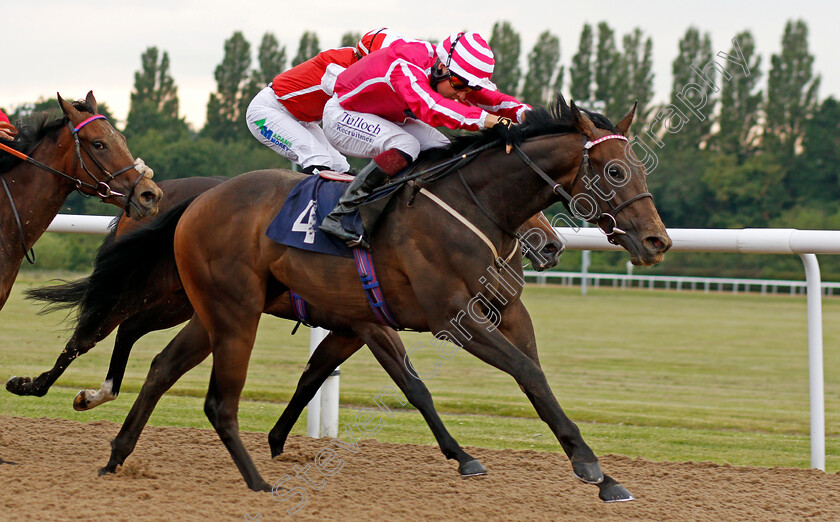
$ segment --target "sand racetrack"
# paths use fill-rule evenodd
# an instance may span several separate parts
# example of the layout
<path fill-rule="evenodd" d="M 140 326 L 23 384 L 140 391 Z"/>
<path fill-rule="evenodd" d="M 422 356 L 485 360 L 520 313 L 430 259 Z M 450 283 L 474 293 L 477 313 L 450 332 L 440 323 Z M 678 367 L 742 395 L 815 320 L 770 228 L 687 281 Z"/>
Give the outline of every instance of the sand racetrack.
<path fill-rule="evenodd" d="M 293 517 L 287 514 L 303 497 L 296 495 L 282 502 L 269 494 L 248 491 L 225 449 L 212 429 L 146 427 L 134 453 L 116 475 L 97 477 L 97 469 L 107 462 L 111 441 L 120 425 L 102 421 L 81 424 L 69 420 L 20 418 L 0 415 L 0 519 L 9 520 L 243 520 L 317 519 L 322 520 L 458 520 L 462 519 L 521 520 L 794 520 L 799 519 L 840 520 L 840 475 L 801 469 L 743 467 L 705 463 L 663 463 L 612 455 L 600 458 L 605 471 L 623 483 L 638 499 L 632 502 L 605 504 L 597 498 L 598 488 L 580 483 L 573 477 L 564 454 L 468 448 L 489 470 L 488 476 L 463 480 L 457 475 L 455 461 L 447 461 L 436 447 L 360 441 L 356 455 L 327 441 L 293 436 L 286 445 L 286 453 L 274 461 L 269 459 L 265 433 L 243 433 L 243 438 L 265 480 L 273 483 L 287 474 L 294 475 L 293 466 L 312 464 L 318 450 L 332 446 L 345 464 L 335 475 L 324 478 L 312 466 L 308 474 L 316 482 L 325 481 L 317 492 L 295 477 L 285 485 L 306 487 L 309 499 Z"/>

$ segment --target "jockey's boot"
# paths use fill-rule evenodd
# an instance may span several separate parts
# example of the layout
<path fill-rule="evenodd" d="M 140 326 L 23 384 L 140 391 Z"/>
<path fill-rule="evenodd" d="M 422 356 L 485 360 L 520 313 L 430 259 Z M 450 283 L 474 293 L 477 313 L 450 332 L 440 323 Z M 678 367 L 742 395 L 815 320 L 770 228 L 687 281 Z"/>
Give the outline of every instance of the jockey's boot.
<path fill-rule="evenodd" d="M 355 210 L 371 193 L 374 189 L 382 185 L 386 178 L 395 174 L 408 165 L 407 155 L 396 149 L 389 149 L 378 156 L 360 171 L 340 199 L 337 205 L 324 219 L 319 228 L 326 233 L 330 234 L 346 242 L 349 247 L 357 247 L 370 248 L 363 236 L 359 236 L 344 229 L 340 222 L 341 218 Z"/>
<path fill-rule="evenodd" d="M 336 207 L 324 219 L 319 229 L 344 241 L 351 247 L 360 246 L 370 248 L 362 237 L 345 230 L 340 223 L 340 219 L 354 210 L 370 195 L 371 191 L 382 184 L 387 177 L 386 173 L 379 168 L 375 161 L 371 162 L 359 172 L 341 197 Z"/>

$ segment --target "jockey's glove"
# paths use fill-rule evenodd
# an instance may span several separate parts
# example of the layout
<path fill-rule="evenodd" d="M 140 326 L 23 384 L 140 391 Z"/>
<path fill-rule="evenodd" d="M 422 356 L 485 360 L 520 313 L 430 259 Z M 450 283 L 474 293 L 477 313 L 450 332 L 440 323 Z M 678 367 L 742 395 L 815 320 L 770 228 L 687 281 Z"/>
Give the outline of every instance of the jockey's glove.
<path fill-rule="evenodd" d="M 0 122 L 0 137 L 4 139 L 12 140 L 17 134 L 17 130 L 14 126 L 9 123 L 4 122 Z"/>
<path fill-rule="evenodd" d="M 504 140 L 506 147 L 506 151 L 509 155 L 513 146 L 520 144 L 523 140 L 523 135 L 520 126 L 514 123 L 510 118 L 504 117 L 500 117 L 497 123 L 493 126 L 493 130 Z"/>

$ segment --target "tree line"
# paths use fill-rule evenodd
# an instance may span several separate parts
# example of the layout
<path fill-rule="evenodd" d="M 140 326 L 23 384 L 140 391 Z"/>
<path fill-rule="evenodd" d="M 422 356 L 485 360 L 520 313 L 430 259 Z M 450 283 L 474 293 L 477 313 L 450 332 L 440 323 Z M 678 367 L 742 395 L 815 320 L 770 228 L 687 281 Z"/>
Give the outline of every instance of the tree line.
<path fill-rule="evenodd" d="M 636 154 L 648 165 L 648 183 L 667 227 L 716 228 L 767 227 L 840 229 L 840 131 L 840 107 L 834 97 L 818 98 L 819 80 L 808 45 L 808 27 L 803 20 L 789 20 L 784 27 L 779 50 L 763 63 L 749 29 L 734 35 L 724 48 L 713 48 L 709 34 L 690 26 L 680 39 L 671 65 L 672 81 L 667 103 L 654 103 L 653 37 L 639 27 L 621 36 L 605 22 L 583 25 L 568 65 L 561 65 L 560 37 L 548 31 L 542 32 L 525 58 L 526 70 L 521 70 L 521 36 L 507 20 L 494 25 L 489 40 L 497 59 L 493 79 L 501 91 L 512 93 L 534 106 L 550 103 L 557 92 L 616 121 L 637 101 L 637 118 L 632 130 Z M 250 101 L 275 75 L 316 55 L 321 49 L 316 32 L 304 31 L 293 58 L 270 31 L 264 34 L 255 50 L 239 30 L 224 42 L 223 58 L 214 71 L 216 90 L 208 96 L 205 125 L 196 132 L 180 114 L 178 92 L 167 52 L 151 46 L 141 55 L 124 129 L 131 150 L 155 169 L 157 179 L 196 176 L 231 176 L 258 168 L 290 167 L 288 161 L 257 143 L 247 130 L 244 115 Z M 798 261 L 779 256 L 728 257 L 679 254 L 650 271 L 657 272 L 765 277 L 802 277 Z M 622 270 L 624 257 L 616 253 L 596 253 L 592 269 L 604 271 Z M 102 213 L 103 208 L 74 196 L 68 203 L 68 211 Z M 354 46 L 362 34 L 349 32 L 342 35 L 340 46 Z M 840 279 L 840 264 L 829 259 L 824 273 Z M 567 252 L 561 269 L 575 269 L 578 255 Z M 55 104 L 41 99 L 33 105 L 38 110 Z M 23 107 L 11 113 L 13 119 L 22 115 Z"/>

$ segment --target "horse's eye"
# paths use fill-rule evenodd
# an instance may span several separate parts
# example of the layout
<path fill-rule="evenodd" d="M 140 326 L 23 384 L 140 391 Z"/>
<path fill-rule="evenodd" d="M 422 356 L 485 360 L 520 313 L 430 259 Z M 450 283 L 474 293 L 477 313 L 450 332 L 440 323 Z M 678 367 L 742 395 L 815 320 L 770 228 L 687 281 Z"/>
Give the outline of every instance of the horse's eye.
<path fill-rule="evenodd" d="M 618 166 L 614 165 L 608 169 L 608 171 L 609 175 L 614 178 L 617 179 L 623 178 L 623 174 L 621 170 Z"/>
<path fill-rule="evenodd" d="M 95 140 L 92 144 L 95 149 L 97 150 L 101 150 L 105 149 L 105 143 L 99 140 Z"/>

